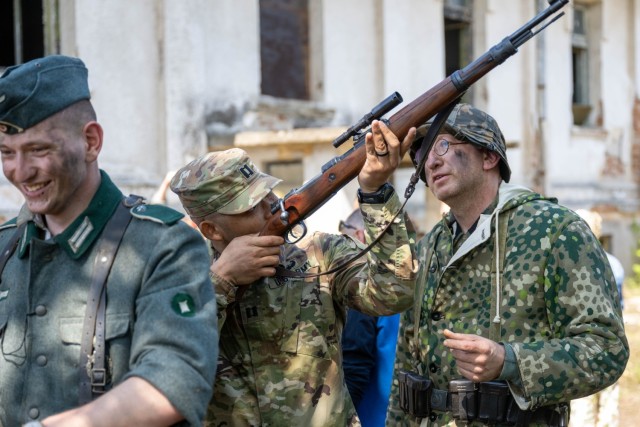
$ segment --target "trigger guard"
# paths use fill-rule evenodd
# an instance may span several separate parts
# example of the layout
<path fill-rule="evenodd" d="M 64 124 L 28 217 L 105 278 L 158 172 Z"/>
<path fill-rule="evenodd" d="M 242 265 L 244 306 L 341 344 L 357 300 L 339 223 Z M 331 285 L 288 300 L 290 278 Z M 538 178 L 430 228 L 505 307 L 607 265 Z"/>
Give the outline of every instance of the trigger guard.
<path fill-rule="evenodd" d="M 285 242 L 289 244 L 294 244 L 300 241 L 307 233 L 307 227 L 304 221 L 300 221 L 296 226 L 298 226 L 302 227 L 302 232 L 299 237 L 296 238 L 296 235 L 292 233 L 293 227 L 285 236 Z M 294 238 L 296 240 L 292 240 L 291 241 L 290 236 Z"/>

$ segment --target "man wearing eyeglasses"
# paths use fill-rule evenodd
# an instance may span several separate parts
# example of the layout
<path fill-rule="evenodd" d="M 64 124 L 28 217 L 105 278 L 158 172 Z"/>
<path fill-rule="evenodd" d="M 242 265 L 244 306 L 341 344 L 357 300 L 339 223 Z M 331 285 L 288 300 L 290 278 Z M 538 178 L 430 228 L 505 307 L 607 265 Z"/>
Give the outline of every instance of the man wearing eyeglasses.
<path fill-rule="evenodd" d="M 505 139 L 496 121 L 483 111 L 466 104 L 455 106 L 437 137 L 420 176 L 438 200 L 449 205 L 450 211 L 416 246 L 420 262 L 414 307 L 402 315 L 396 359 L 396 370 L 387 425 L 471 425 L 567 425 L 570 400 L 594 393 L 614 383 L 622 374 L 630 355 L 613 275 L 604 251 L 584 221 L 572 211 L 528 189 L 509 184 L 511 172 L 507 159 Z M 422 162 L 421 140 L 432 123 L 428 123 L 419 130 L 411 154 L 415 166 Z"/>

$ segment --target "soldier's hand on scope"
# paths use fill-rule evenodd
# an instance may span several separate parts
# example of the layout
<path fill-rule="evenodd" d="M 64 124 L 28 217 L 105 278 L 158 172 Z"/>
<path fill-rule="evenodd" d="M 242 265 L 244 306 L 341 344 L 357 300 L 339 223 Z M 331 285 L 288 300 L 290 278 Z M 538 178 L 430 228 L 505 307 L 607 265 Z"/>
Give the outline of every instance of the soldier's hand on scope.
<path fill-rule="evenodd" d="M 284 244 L 284 239 L 279 236 L 266 236 L 246 235 L 235 238 L 229 243 L 220 256 L 211 267 L 211 270 L 234 285 L 248 285 L 263 277 L 275 276 L 275 267 L 279 264 L 280 246 Z"/>
<path fill-rule="evenodd" d="M 359 174 L 358 179 L 362 192 L 369 193 L 375 192 L 384 184 L 399 165 L 403 157 L 410 147 L 415 137 L 416 132 L 416 128 L 411 128 L 401 143 L 393 132 L 382 121 L 374 120 L 371 126 L 371 132 L 367 133 L 365 142 L 366 148 L 366 161 L 362 169 Z"/>
<path fill-rule="evenodd" d="M 449 330 L 444 331 L 445 340 L 443 344 L 450 349 L 452 354 L 456 360 L 459 373 L 466 378 L 472 381 L 477 382 L 490 381 L 498 378 L 502 370 L 505 357 L 505 351 L 503 346 L 496 342 L 486 338 L 473 334 L 469 334 L 455 333 Z"/>

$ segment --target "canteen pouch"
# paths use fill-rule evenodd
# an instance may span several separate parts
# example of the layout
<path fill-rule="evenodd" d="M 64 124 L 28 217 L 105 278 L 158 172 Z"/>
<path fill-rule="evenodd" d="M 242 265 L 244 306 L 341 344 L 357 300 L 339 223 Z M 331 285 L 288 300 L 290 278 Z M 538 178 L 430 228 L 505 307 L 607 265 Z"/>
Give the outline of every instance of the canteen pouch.
<path fill-rule="evenodd" d="M 486 424 L 501 424 L 505 422 L 510 403 L 512 400 L 508 385 L 502 381 L 492 381 L 479 383 L 478 412 L 478 419 Z"/>
<path fill-rule="evenodd" d="M 462 421 L 472 421 L 476 418 L 478 413 L 477 408 L 477 393 L 476 393 L 478 384 L 466 379 L 461 379 L 457 380 L 453 380 L 449 382 L 449 390 L 451 397 L 451 409 L 454 419 Z"/>
<path fill-rule="evenodd" d="M 417 418 L 425 418 L 431 413 L 431 407 L 430 403 L 431 399 L 432 381 L 428 378 L 409 371 L 400 370 L 398 374 L 400 408 L 406 413 Z"/>

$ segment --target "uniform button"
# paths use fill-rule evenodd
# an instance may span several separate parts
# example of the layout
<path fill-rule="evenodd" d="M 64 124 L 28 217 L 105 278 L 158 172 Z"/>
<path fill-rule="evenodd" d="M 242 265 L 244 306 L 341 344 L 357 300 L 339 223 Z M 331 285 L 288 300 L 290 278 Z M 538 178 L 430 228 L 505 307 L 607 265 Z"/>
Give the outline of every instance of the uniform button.
<path fill-rule="evenodd" d="M 429 365 L 429 369 L 431 373 L 435 373 L 439 370 L 438 366 L 434 363 L 432 363 Z"/>
<path fill-rule="evenodd" d="M 443 313 L 441 312 L 433 312 L 431 315 L 431 319 L 434 321 L 438 321 L 442 319 L 443 317 Z"/>
<path fill-rule="evenodd" d="M 35 308 L 35 312 L 37 316 L 43 316 L 47 313 L 47 309 L 45 305 L 39 305 Z"/>
<path fill-rule="evenodd" d="M 431 273 L 435 273 L 436 272 L 436 268 L 435 266 L 431 266 L 429 269 L 430 274 Z"/>
<path fill-rule="evenodd" d="M 36 360 L 36 363 L 40 366 L 44 366 L 47 364 L 48 360 L 46 356 L 44 355 L 39 355 Z"/>
<path fill-rule="evenodd" d="M 53 260 L 53 255 L 51 254 L 47 254 L 42 257 L 43 261 L 49 262 Z"/>
<path fill-rule="evenodd" d="M 32 407 L 34 408 L 29 409 L 28 414 L 31 419 L 36 419 L 39 415 L 39 409 L 36 407 Z"/>
<path fill-rule="evenodd" d="M 438 418 L 438 415 L 437 414 L 432 412 L 429 416 L 429 418 L 431 422 L 435 422 Z"/>

